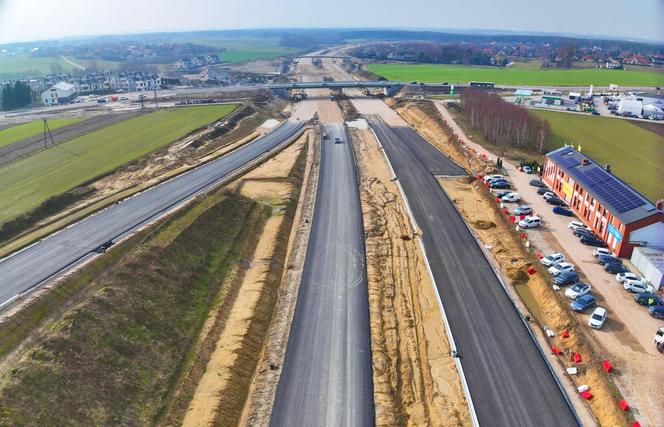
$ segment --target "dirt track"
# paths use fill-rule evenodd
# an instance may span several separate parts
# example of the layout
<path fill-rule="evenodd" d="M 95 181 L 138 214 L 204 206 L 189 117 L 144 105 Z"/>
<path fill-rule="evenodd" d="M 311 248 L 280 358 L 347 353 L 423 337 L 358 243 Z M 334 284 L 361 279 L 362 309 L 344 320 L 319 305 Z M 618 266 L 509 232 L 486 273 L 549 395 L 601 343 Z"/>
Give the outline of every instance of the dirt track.
<path fill-rule="evenodd" d="M 134 112 L 94 116 L 77 123 L 59 128 L 52 131 L 53 141 L 58 144 L 119 122 L 142 114 L 142 111 Z M 16 142 L 4 147 L 0 148 L 0 166 L 18 158 L 26 156 L 44 147 L 44 135 L 40 134 Z M 49 138 L 48 145 L 52 143 Z"/>

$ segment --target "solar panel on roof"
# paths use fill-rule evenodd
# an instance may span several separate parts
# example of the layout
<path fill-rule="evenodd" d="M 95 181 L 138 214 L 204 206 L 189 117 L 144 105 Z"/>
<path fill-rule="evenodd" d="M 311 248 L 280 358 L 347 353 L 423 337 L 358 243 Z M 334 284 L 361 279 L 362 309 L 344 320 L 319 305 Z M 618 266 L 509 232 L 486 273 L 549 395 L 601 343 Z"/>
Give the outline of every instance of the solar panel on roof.
<path fill-rule="evenodd" d="M 641 197 L 612 175 L 599 168 L 593 168 L 586 171 L 580 172 L 582 180 L 588 188 L 598 197 L 602 199 L 613 209 L 619 213 L 623 213 L 647 203 Z"/>

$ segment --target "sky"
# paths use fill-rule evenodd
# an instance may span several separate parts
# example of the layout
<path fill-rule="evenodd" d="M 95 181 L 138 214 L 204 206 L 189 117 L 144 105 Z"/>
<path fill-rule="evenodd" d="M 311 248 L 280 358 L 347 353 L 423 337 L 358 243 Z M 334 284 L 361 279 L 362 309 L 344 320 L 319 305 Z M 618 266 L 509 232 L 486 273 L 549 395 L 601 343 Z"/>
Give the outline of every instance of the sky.
<path fill-rule="evenodd" d="M 0 0 L 0 43 L 51 39 L 72 36 L 139 33 L 161 31 L 244 29 L 263 28 L 339 28 L 462 29 L 488 29 L 533 32 L 566 33 L 664 41 L 664 0 L 371 0 L 123 0 Z"/>

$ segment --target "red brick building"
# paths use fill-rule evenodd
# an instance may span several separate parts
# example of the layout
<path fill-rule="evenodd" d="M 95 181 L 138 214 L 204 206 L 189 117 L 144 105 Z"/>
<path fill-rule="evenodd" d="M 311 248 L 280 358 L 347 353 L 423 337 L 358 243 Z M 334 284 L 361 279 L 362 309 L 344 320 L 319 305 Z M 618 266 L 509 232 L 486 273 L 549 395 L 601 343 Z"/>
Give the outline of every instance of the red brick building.
<path fill-rule="evenodd" d="M 544 161 L 542 178 L 554 191 L 579 217 L 587 225 L 607 243 L 609 249 L 621 257 L 630 257 L 634 246 L 651 246 L 664 244 L 664 214 L 648 199 L 611 173 L 609 167 L 605 168 L 598 164 L 590 158 L 570 147 L 563 147 L 547 154 Z"/>

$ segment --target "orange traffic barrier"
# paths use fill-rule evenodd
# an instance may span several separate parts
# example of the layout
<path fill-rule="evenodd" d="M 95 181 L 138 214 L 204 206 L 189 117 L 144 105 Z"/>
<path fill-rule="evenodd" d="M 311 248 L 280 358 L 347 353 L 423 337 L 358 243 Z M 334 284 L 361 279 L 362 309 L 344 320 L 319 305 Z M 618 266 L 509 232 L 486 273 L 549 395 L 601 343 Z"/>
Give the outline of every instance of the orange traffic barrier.
<path fill-rule="evenodd" d="M 620 408 L 624 411 L 630 410 L 629 409 L 629 405 L 625 399 L 621 399 L 620 404 Z"/>
<path fill-rule="evenodd" d="M 508 209 L 504 208 L 503 211 L 504 214 L 508 214 Z"/>
<path fill-rule="evenodd" d="M 528 237 L 527 233 L 521 233 L 520 236 L 521 239 L 524 239 Z"/>
<path fill-rule="evenodd" d="M 543 258 L 543 254 L 539 253 L 537 253 L 536 256 L 538 260 L 541 260 Z"/>

